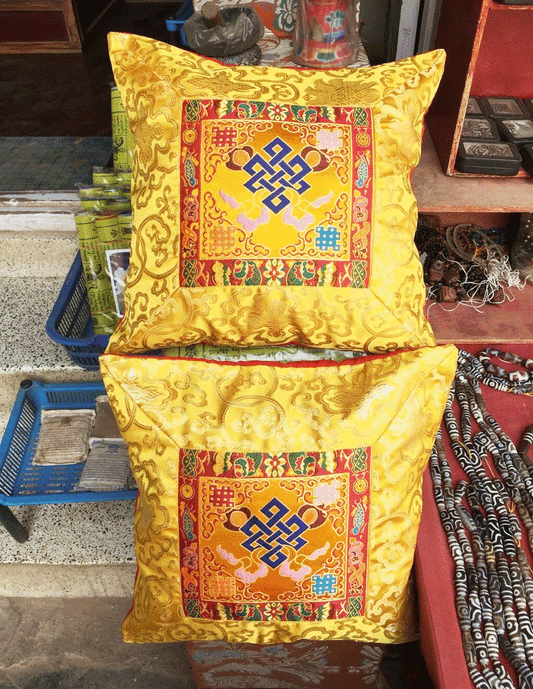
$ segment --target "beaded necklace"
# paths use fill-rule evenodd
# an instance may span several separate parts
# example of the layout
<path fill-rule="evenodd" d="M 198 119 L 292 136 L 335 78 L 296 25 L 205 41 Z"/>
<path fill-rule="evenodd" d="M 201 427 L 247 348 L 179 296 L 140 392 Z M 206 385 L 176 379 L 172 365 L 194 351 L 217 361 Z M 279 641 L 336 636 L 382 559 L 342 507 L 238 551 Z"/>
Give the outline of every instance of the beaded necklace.
<path fill-rule="evenodd" d="M 478 356 L 483 368 L 485 372 L 481 378 L 482 382 L 495 389 L 505 391 L 513 392 L 516 394 L 529 394 L 533 393 L 533 359 L 525 359 L 513 353 L 502 351 L 494 347 L 487 347 L 480 352 Z M 514 370 L 508 373 L 505 369 L 497 364 L 492 362 L 490 358 L 497 358 L 504 362 L 517 365 L 523 367 L 523 370 Z"/>
<path fill-rule="evenodd" d="M 454 486 L 441 431 L 437 437 L 430 459 L 430 470 L 433 481 L 434 495 L 455 567 L 454 579 L 456 607 L 467 667 L 474 686 L 478 689 L 533 688 L 533 580 L 527 556 L 522 545 L 523 533 L 527 534 L 528 545 L 533 549 L 533 463 L 526 454 L 533 441 L 533 425 L 527 428 L 517 449 L 509 437 L 486 408 L 480 382 L 495 389 L 524 394 L 533 393 L 533 361 L 492 347 L 486 349 L 476 357 L 460 349 L 457 372 L 445 409 L 443 422 L 455 459 L 466 476 Z M 509 373 L 489 360 L 494 357 L 527 370 Z M 519 685 L 505 667 L 503 659 L 514 669 Z M 500 477 L 490 469 L 489 454 Z"/>

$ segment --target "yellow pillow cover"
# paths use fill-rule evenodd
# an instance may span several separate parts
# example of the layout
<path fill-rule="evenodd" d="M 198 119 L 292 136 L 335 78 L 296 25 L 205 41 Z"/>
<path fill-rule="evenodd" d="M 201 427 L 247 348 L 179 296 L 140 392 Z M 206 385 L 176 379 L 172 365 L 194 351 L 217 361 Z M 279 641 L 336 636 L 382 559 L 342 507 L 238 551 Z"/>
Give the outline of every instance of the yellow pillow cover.
<path fill-rule="evenodd" d="M 442 49 L 378 67 L 326 71 L 267 67 L 230 67 L 148 38 L 112 32 L 109 37 L 110 60 L 136 142 L 132 188 L 133 222 L 132 252 L 125 296 L 125 315 L 110 340 L 109 352 L 131 353 L 199 342 L 243 347 L 284 344 L 378 352 L 436 344 L 424 314 L 425 290 L 421 266 L 413 240 L 418 217 L 409 174 L 420 159 L 423 117 L 438 87 L 446 59 Z"/>
<path fill-rule="evenodd" d="M 101 367 L 109 398 L 129 452 L 139 492 L 134 528 L 138 567 L 133 605 L 122 627 L 126 642 L 164 642 L 199 639 L 269 644 L 306 639 L 345 639 L 383 643 L 408 642 L 416 633 L 415 615 L 407 591 L 421 511 L 421 480 L 439 426 L 456 365 L 457 349 L 449 345 L 334 362 L 260 363 L 225 363 L 201 360 L 102 355 Z"/>

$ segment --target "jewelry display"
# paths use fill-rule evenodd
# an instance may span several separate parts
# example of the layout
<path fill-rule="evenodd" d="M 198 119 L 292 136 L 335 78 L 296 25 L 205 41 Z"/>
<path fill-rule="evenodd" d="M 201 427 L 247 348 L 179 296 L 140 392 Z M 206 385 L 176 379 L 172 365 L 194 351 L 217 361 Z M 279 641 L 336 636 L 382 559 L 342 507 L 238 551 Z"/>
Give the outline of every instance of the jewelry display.
<path fill-rule="evenodd" d="M 415 242 L 420 254 L 424 269 L 424 278 L 429 298 L 441 302 L 462 302 L 474 304 L 482 303 L 501 304 L 506 300 L 506 288 L 519 285 L 521 281 L 518 272 L 511 269 L 505 229 L 501 228 L 485 229 L 474 224 L 462 223 L 443 227 L 431 216 L 420 216 L 415 237 Z"/>
<path fill-rule="evenodd" d="M 454 564 L 455 603 L 467 668 L 475 689 L 492 689 L 533 688 L 533 577 L 526 550 L 533 551 L 533 463 L 526 454 L 533 441 L 533 424 L 526 428 L 517 447 L 487 408 L 481 386 L 485 384 L 495 390 L 530 395 L 533 391 L 533 360 L 488 346 L 476 356 L 460 349 L 456 375 L 448 399 L 441 428 L 430 457 L 430 465 L 435 500 Z M 451 450 L 461 475 L 452 470 L 446 453 Z M 517 368 L 509 372 L 493 359 Z"/>

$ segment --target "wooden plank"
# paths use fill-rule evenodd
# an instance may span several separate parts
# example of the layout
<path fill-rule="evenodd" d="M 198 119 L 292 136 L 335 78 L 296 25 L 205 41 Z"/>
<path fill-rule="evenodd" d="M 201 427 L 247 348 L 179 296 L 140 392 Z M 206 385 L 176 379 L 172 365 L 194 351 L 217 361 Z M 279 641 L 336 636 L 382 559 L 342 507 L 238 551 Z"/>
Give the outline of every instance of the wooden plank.
<path fill-rule="evenodd" d="M 395 59 L 397 60 L 409 57 L 415 54 L 415 50 L 417 29 L 417 25 L 420 7 L 420 0 L 404 0 L 401 6 L 400 17 L 399 21 L 397 46 Z"/>
<path fill-rule="evenodd" d="M 411 180 L 412 187 L 417 199 L 420 212 L 434 213 L 443 212 L 500 212 L 504 213 L 523 212 L 531 212 L 533 205 L 533 180 L 529 177 L 480 177 L 469 175 L 453 177 L 444 174 L 431 137 L 427 131 L 424 136 L 421 163 L 414 169 Z"/>
<path fill-rule="evenodd" d="M 82 38 L 76 15 L 73 7 L 72 0 L 63 0 L 63 7 L 64 19 L 69 38 L 69 47 L 74 50 L 79 50 L 81 53 L 82 42 Z"/>
<path fill-rule="evenodd" d="M 496 343 L 504 341 L 515 344 L 527 344 L 533 340 L 533 286 L 528 285 L 522 290 L 513 288 L 511 294 L 513 301 L 506 301 L 499 305 L 485 305 L 480 311 L 476 311 L 473 307 L 463 303 L 453 304 L 439 304 L 429 300 L 426 306 L 427 316 L 434 330 L 436 338 L 439 344 L 453 344 L 462 345 L 479 343 L 484 344 Z"/>
<path fill-rule="evenodd" d="M 53 53 L 78 53 L 82 51 L 77 47 L 72 47 L 68 42 L 57 42 L 46 41 L 36 42 L 11 42 L 0 43 L 0 54 Z"/>
<path fill-rule="evenodd" d="M 435 47 L 444 48 L 447 54 L 446 66 L 441 83 L 433 103 L 427 115 L 427 121 L 443 168 L 449 175 L 453 172 L 458 145 L 458 140 L 462 127 L 471 84 L 487 13 L 487 0 L 443 0 L 441 7 L 439 24 L 435 43 Z"/>
<path fill-rule="evenodd" d="M 31 12 L 31 11 L 62 10 L 64 2 L 64 0 L 27 0 L 23 1 L 3 0 L 0 4 L 0 12 L 18 11 Z"/>

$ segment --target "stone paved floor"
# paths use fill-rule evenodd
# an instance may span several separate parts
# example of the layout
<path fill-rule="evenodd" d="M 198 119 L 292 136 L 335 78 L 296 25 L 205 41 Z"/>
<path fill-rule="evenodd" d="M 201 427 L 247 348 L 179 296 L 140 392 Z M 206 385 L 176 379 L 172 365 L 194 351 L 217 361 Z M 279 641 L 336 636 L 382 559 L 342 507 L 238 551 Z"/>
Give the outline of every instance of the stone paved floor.
<path fill-rule="evenodd" d="M 77 190 L 77 184 L 92 183 L 93 166 L 108 166 L 112 159 L 112 150 L 111 137 L 40 137 L 0 137 L 0 192 L 10 192 L 32 190 Z"/>
<path fill-rule="evenodd" d="M 127 644 L 122 641 L 121 624 L 131 604 L 131 597 L 55 598 L 22 598 L 0 597 L 0 689 L 196 689 L 183 643 L 155 644 Z M 381 667 L 390 689 L 433 689 L 415 643 L 390 648 Z"/>
<path fill-rule="evenodd" d="M 120 630 L 122 621 L 132 600 L 123 598 L 87 598 L 83 599 L 33 598 L 2 598 L 0 602 L 0 689 L 194 689 L 196 685 L 193 680 L 182 643 L 141 645 L 123 643 Z"/>

